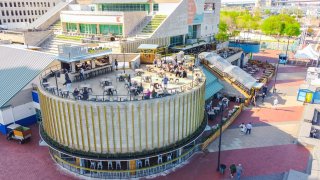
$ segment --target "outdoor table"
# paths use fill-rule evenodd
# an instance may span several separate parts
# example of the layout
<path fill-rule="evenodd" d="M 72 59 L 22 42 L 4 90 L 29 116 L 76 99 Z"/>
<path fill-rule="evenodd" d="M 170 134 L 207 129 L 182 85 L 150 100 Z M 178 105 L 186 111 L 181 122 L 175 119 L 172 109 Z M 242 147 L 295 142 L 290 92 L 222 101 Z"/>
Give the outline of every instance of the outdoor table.
<path fill-rule="evenodd" d="M 92 86 L 89 84 L 82 84 L 81 83 L 80 88 L 90 88 Z"/>
<path fill-rule="evenodd" d="M 100 84 L 104 86 L 109 86 L 107 85 L 112 84 L 111 80 L 108 78 L 103 78 L 101 79 L 100 80 Z"/>
<path fill-rule="evenodd" d="M 69 95 L 69 91 L 66 89 L 61 91 L 63 97 L 68 97 Z"/>
<path fill-rule="evenodd" d="M 142 69 L 135 69 L 136 74 L 137 76 L 141 76 L 144 72 L 144 70 Z"/>
<path fill-rule="evenodd" d="M 42 85 L 43 83 L 43 87 L 47 87 L 51 84 L 48 82 L 43 82 Z"/>
<path fill-rule="evenodd" d="M 54 86 L 50 86 L 46 87 L 46 88 L 49 92 L 54 93 L 54 91 L 56 87 Z"/>

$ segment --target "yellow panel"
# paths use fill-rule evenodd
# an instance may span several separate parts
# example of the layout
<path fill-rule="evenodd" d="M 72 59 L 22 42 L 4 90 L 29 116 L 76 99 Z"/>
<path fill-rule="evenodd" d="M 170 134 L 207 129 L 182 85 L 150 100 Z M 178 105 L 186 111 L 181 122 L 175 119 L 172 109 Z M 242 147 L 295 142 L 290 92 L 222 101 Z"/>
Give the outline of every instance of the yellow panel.
<path fill-rule="evenodd" d="M 91 151 L 91 148 L 90 135 L 88 124 L 88 116 L 87 107 L 88 106 L 84 105 L 85 120 L 86 129 L 86 133 L 88 145 L 88 149 L 89 147 L 88 151 Z"/>
<path fill-rule="evenodd" d="M 184 126 L 185 118 L 184 120 L 185 116 L 184 118 L 185 110 L 185 96 L 181 97 L 183 98 L 182 105 L 182 111 L 183 109 L 182 114 L 182 138 L 184 138 Z"/>
<path fill-rule="evenodd" d="M 100 153 L 104 152 L 103 151 L 102 135 L 101 123 L 100 108 L 101 107 L 97 106 L 98 121 L 99 127 L 99 133 L 100 147 Z"/>
<path fill-rule="evenodd" d="M 128 129 L 128 108 L 129 107 L 125 106 L 125 113 L 126 127 L 126 138 L 127 148 L 127 152 L 129 152 L 129 144 Z"/>
<path fill-rule="evenodd" d="M 142 136 L 141 121 L 141 108 L 139 104 L 138 106 L 138 113 L 139 127 L 138 132 L 139 130 L 139 145 L 140 149 L 139 149 L 141 152 L 142 148 Z"/>
<path fill-rule="evenodd" d="M 65 104 L 67 105 L 68 115 L 69 128 L 70 132 L 71 138 L 72 147 L 74 147 L 74 140 L 73 135 L 74 133 L 72 129 L 71 119 L 70 104 L 69 103 Z"/>
<path fill-rule="evenodd" d="M 160 102 L 158 102 L 157 105 L 157 117 L 158 129 L 157 133 L 158 133 L 157 139 L 158 137 L 158 149 L 160 146 L 160 114 L 159 116 L 160 110 Z"/>
<path fill-rule="evenodd" d="M 104 110 L 104 115 L 105 121 L 106 131 L 106 135 L 107 147 L 107 151 L 110 152 L 109 139 L 109 135 L 108 137 L 109 130 L 107 120 L 107 110 L 105 105 Z"/>
<path fill-rule="evenodd" d="M 56 123 L 56 119 L 54 115 L 55 115 L 55 110 L 53 106 L 53 102 L 51 98 L 49 100 L 49 107 L 51 110 L 50 112 L 51 120 L 53 124 L 53 129 L 54 127 L 53 131 L 55 135 L 54 136 L 54 140 L 55 140 L 59 142 L 60 142 L 59 134 L 58 131 L 57 133 L 58 129 L 56 125 L 57 121 Z"/>
<path fill-rule="evenodd" d="M 180 113 L 181 109 L 180 104 L 180 98 L 179 96 L 178 103 L 178 140 L 180 140 Z"/>
<path fill-rule="evenodd" d="M 85 150 L 84 142 L 83 127 L 82 122 L 83 118 L 82 120 L 81 106 L 79 105 L 78 105 L 79 119 L 80 126 L 80 130 L 82 145 L 82 150 Z"/>
<path fill-rule="evenodd" d="M 93 132 L 94 146 L 94 151 L 97 152 L 96 141 L 95 125 L 94 120 L 94 114 L 92 104 L 90 107 L 91 112 L 91 116 L 92 124 Z M 86 134 L 89 136 L 90 133 Z"/>
<path fill-rule="evenodd" d="M 186 105 L 187 103 L 186 108 L 186 119 L 185 117 L 186 129 L 185 127 L 186 136 L 190 135 L 189 134 L 188 129 L 189 121 L 188 121 L 190 117 L 189 118 L 188 112 L 189 114 L 189 94 L 187 94 L 186 97 Z"/>
<path fill-rule="evenodd" d="M 151 118 L 152 132 L 152 148 L 154 148 L 154 105 L 152 102 L 151 107 Z"/>
<path fill-rule="evenodd" d="M 192 97 L 193 93 L 194 92 L 190 93 L 190 102 L 189 117 L 189 124 L 188 122 L 189 126 L 189 131 L 188 129 L 189 133 L 190 134 L 191 134 L 191 130 L 193 117 L 192 116 L 193 107 L 193 103 L 191 103 L 195 101 L 192 101 Z"/>
<path fill-rule="evenodd" d="M 163 103 L 163 115 L 162 113 L 163 117 L 163 134 L 162 132 L 163 138 L 163 147 L 165 144 L 165 102 L 161 102 Z"/>
<path fill-rule="evenodd" d="M 80 149 L 79 139 L 78 135 L 77 120 L 76 115 L 75 104 L 72 104 L 72 108 L 73 114 L 74 120 L 73 118 L 74 122 L 75 130 L 76 138 L 77 148 Z"/>
<path fill-rule="evenodd" d="M 175 128 L 176 124 L 176 98 L 175 97 L 173 103 L 174 101 L 173 109 L 174 113 L 173 111 L 174 117 L 173 122 L 174 120 L 173 127 L 173 141 L 176 142 L 175 136 L 176 136 Z"/>
<path fill-rule="evenodd" d="M 60 143 L 64 143 L 64 138 L 63 140 L 62 131 L 61 133 L 62 129 L 60 129 L 61 122 L 60 121 L 59 115 L 59 111 L 56 100 L 52 100 L 54 101 L 54 103 L 55 109 L 54 107 L 55 111 L 55 116 L 56 114 L 55 118 L 59 121 L 57 121 L 57 125 L 60 139 Z"/>
<path fill-rule="evenodd" d="M 170 134 L 171 129 L 170 125 L 171 127 L 170 121 L 171 111 L 170 113 L 171 107 L 170 105 L 171 103 L 170 99 L 168 102 L 169 106 L 169 108 L 168 112 L 169 110 L 168 115 L 168 144 L 172 143 L 170 141 L 171 137 Z"/>
<path fill-rule="evenodd" d="M 111 112 L 112 124 L 112 128 L 113 140 L 113 144 L 114 152 L 117 152 L 116 149 L 115 135 L 114 128 L 115 130 L 114 121 L 114 109 L 112 105 L 111 108 Z"/>
<path fill-rule="evenodd" d="M 147 111 L 147 104 L 145 104 L 145 127 L 146 139 L 146 143 L 145 141 L 146 145 L 146 149 L 148 149 L 148 118 L 147 114 L 148 116 Z"/>
<path fill-rule="evenodd" d="M 67 141 L 67 145 L 70 146 L 69 134 L 68 131 L 67 120 L 66 116 L 67 118 L 65 109 L 65 105 L 62 101 L 61 103 L 61 107 L 63 112 L 63 116 L 65 127 L 66 137 Z"/>
<path fill-rule="evenodd" d="M 121 107 L 117 106 L 118 116 L 119 131 L 120 141 L 120 152 L 122 152 L 122 137 L 121 124 L 120 117 L 121 119 L 120 112 L 120 108 Z"/>
<path fill-rule="evenodd" d="M 132 125 L 133 139 L 133 151 L 135 151 L 135 133 L 134 118 L 134 105 L 132 105 L 132 110 L 131 108 L 132 116 Z"/>

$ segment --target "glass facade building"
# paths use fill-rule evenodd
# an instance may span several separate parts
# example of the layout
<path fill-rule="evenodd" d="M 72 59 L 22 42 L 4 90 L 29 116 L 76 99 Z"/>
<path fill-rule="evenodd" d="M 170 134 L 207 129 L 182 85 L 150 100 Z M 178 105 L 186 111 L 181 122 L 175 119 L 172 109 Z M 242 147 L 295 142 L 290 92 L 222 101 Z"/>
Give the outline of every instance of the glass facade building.
<path fill-rule="evenodd" d="M 97 8 L 103 11 L 120 11 L 124 12 L 129 11 L 148 11 L 149 14 L 150 10 L 150 4 L 148 3 L 110 3 L 106 4 L 99 4 Z M 154 11 L 158 11 L 159 9 L 159 5 L 157 4 L 153 4 L 153 9 Z"/>

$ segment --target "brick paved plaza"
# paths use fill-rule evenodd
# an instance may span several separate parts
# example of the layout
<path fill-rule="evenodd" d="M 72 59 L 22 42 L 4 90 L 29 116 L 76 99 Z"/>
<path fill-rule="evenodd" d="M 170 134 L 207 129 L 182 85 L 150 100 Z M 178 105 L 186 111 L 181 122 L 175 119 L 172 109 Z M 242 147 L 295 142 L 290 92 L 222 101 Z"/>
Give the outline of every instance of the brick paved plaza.
<path fill-rule="evenodd" d="M 309 150 L 302 146 L 296 144 L 296 140 L 303 111 L 303 104 L 296 101 L 296 95 L 299 86 L 303 81 L 307 67 L 300 66 L 280 65 L 276 87 L 278 90 L 277 94 L 269 94 L 266 98 L 263 104 L 259 98 L 257 107 L 249 107 L 245 109 L 235 122 L 223 133 L 222 145 L 221 162 L 228 166 L 232 163 L 241 163 L 244 168 L 243 179 L 266 179 L 270 180 L 275 179 L 282 179 L 285 172 L 291 169 L 303 172 L 307 172 L 310 155 Z M 32 142 L 21 146 L 12 141 L 8 142 L 4 136 L 0 136 L 0 153 L 7 155 L 1 158 L 0 169 L 0 179 L 30 179 L 34 180 L 53 179 L 76 179 L 72 175 L 66 174 L 57 167 L 51 159 L 47 148 L 38 146 L 39 141 L 38 128 L 32 127 L 33 133 Z M 199 153 L 193 156 L 186 165 L 165 176 L 160 175 L 154 179 L 199 179 L 203 180 L 222 179 L 230 179 L 228 175 L 229 171 L 222 175 L 216 172 L 217 162 L 217 146 L 218 142 L 217 140 L 208 146 L 208 152 L 204 153 Z M 265 60 L 276 63 L 277 51 L 266 51 L 253 57 L 256 59 Z M 253 122 L 253 129 L 251 135 L 241 135 L 238 126 L 242 122 L 246 123 Z M 273 99 L 277 96 L 279 99 L 279 105 L 276 109 L 272 107 Z M 268 86 L 272 87 L 273 81 Z"/>

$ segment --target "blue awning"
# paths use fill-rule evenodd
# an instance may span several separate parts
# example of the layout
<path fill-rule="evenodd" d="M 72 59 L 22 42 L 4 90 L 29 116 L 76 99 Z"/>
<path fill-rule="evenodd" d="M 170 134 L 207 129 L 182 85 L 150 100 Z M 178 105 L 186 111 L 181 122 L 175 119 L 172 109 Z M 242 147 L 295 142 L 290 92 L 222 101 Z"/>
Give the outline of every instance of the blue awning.
<path fill-rule="evenodd" d="M 201 67 L 202 70 L 206 77 L 206 87 L 205 96 L 205 100 L 207 100 L 222 89 L 223 89 L 223 85 L 218 81 L 217 77 L 210 72 L 210 71 L 203 67 Z"/>

